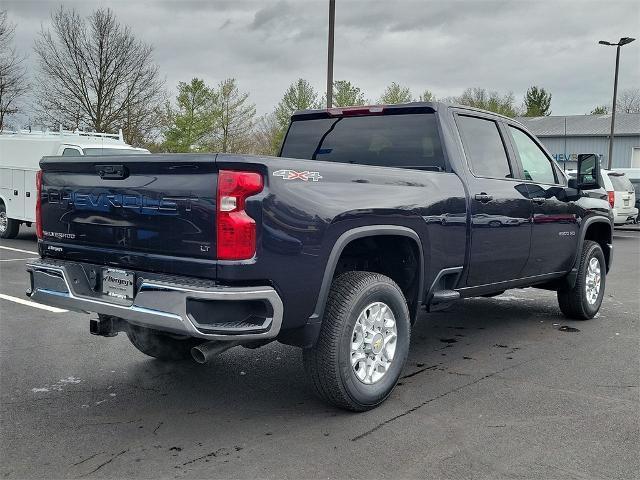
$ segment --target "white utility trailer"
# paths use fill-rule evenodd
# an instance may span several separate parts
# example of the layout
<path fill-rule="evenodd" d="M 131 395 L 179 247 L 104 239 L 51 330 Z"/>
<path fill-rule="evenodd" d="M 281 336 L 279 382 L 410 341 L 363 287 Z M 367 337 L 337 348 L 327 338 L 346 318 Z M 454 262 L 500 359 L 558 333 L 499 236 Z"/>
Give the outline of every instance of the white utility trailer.
<path fill-rule="evenodd" d="M 149 153 L 147 149 L 135 148 L 125 143 L 121 131 L 117 134 L 71 131 L 61 130 L 57 131 L 0 131 L 0 238 L 14 238 L 18 233 L 20 224 L 25 223 L 29 225 L 35 221 L 36 197 L 36 173 L 39 169 L 39 161 L 44 156 L 120 155 Z"/>

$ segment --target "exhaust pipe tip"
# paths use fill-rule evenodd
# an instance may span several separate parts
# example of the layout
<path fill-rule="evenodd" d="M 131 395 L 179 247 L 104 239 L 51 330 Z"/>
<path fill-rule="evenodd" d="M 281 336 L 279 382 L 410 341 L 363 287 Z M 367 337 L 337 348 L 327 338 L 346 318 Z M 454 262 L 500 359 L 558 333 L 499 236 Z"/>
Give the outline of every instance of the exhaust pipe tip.
<path fill-rule="evenodd" d="M 207 363 L 207 358 L 205 354 L 198 346 L 191 348 L 191 353 L 192 357 L 196 363 L 203 364 Z"/>
<path fill-rule="evenodd" d="M 200 364 L 204 364 L 208 362 L 213 358 L 227 350 L 239 344 L 237 341 L 209 341 L 191 348 L 191 354 L 194 361 Z"/>

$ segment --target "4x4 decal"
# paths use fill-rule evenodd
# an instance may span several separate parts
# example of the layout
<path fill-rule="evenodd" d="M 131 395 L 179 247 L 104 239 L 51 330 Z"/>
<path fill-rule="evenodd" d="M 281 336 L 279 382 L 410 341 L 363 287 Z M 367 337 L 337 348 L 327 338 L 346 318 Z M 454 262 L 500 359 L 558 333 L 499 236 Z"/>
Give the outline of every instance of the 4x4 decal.
<path fill-rule="evenodd" d="M 273 176 L 277 176 L 281 177 L 285 180 L 301 180 L 307 182 L 310 180 L 316 182 L 323 178 L 319 172 L 301 171 L 301 172 L 288 169 L 284 169 L 273 172 Z"/>

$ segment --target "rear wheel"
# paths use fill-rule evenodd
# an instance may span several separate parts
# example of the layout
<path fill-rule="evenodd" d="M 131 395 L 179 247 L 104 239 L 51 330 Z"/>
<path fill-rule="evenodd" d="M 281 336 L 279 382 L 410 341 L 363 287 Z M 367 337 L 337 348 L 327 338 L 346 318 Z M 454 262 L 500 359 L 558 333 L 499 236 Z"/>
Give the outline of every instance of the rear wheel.
<path fill-rule="evenodd" d="M 327 402 L 335 406 L 354 411 L 364 411 L 376 407 L 388 397 L 395 386 L 405 364 L 409 349 L 410 335 L 410 318 L 405 297 L 396 283 L 388 277 L 375 273 L 354 271 L 345 273 L 333 281 L 327 302 L 319 338 L 315 346 L 304 350 L 303 355 L 305 369 L 318 395 Z"/>
<path fill-rule="evenodd" d="M 149 356 L 166 361 L 176 361 L 185 360 L 191 358 L 191 348 L 198 345 L 204 341 L 188 337 L 182 338 L 159 332 L 155 330 L 130 324 L 127 329 L 127 335 L 132 344 L 141 352 Z"/>
<path fill-rule="evenodd" d="M 604 296 L 606 277 L 606 265 L 603 252 L 599 244 L 593 241 L 587 240 L 584 243 L 576 282 L 573 288 L 560 290 L 557 293 L 559 306 L 563 314 L 569 318 L 579 320 L 585 320 L 593 318 L 599 310 Z"/>
<path fill-rule="evenodd" d="M 10 239 L 16 237 L 19 231 L 20 222 L 13 219 L 7 218 L 6 208 L 4 204 L 0 203 L 0 238 Z"/>

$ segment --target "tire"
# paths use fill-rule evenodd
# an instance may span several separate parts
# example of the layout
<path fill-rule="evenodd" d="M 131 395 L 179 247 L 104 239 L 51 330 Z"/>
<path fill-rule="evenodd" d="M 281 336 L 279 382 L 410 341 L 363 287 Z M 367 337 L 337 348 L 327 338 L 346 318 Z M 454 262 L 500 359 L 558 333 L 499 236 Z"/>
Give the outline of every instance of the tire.
<path fill-rule="evenodd" d="M 6 208 L 4 204 L 0 203 L 0 238 L 11 239 L 16 237 L 19 231 L 20 222 L 13 219 L 8 218 L 6 214 Z"/>
<path fill-rule="evenodd" d="M 604 295 L 606 280 L 606 264 L 603 252 L 599 244 L 594 241 L 586 240 L 583 246 L 576 282 L 573 288 L 558 290 L 557 295 L 560 309 L 566 317 L 577 320 L 587 320 L 592 318 L 596 315 L 600 308 Z M 588 285 L 589 281 L 588 276 L 590 273 L 589 266 L 594 264 L 594 258 L 597 263 L 599 270 L 599 287 L 597 291 L 597 295 L 589 297 L 587 293 Z"/>
<path fill-rule="evenodd" d="M 126 333 L 133 346 L 146 355 L 165 361 L 179 361 L 186 360 L 191 358 L 191 348 L 198 345 L 204 341 L 193 338 L 178 338 L 147 328 L 129 324 Z"/>
<path fill-rule="evenodd" d="M 328 298 L 318 340 L 315 346 L 303 351 L 304 367 L 318 396 L 331 405 L 356 412 L 369 410 L 379 405 L 388 397 L 395 386 L 406 362 L 410 341 L 410 318 L 406 300 L 398 285 L 391 279 L 381 274 L 359 271 L 343 273 L 333 281 Z M 395 318 L 396 335 L 394 352 L 386 370 L 377 381 L 367 377 L 366 372 L 374 371 L 364 367 L 363 363 L 370 360 L 361 360 L 352 368 L 352 355 L 360 357 L 365 353 L 358 352 L 352 353 L 352 342 L 356 333 L 355 327 L 360 317 L 370 319 L 379 314 L 384 304 Z M 384 329 L 371 338 L 369 344 L 361 340 L 360 345 L 376 346 L 383 357 L 389 355 L 389 348 L 393 348 L 392 341 L 387 342 L 392 336 L 384 338 L 379 344 L 380 336 L 389 332 L 389 319 Z M 360 375 L 365 375 L 364 379 L 359 378 L 356 368 Z M 387 319 L 392 316 L 387 313 L 383 318 Z M 369 354 L 378 358 L 371 349 Z M 363 330 L 357 329 L 359 335 Z M 376 370 L 376 376 L 381 374 Z"/>

